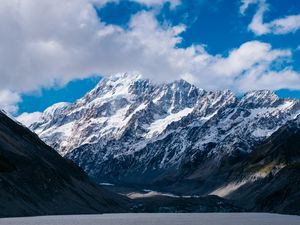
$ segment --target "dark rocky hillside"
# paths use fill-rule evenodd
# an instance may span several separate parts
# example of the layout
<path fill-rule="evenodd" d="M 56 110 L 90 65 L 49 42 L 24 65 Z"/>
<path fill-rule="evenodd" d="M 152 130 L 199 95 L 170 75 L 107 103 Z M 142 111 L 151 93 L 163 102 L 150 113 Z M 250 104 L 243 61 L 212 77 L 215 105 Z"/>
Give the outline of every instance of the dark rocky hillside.
<path fill-rule="evenodd" d="M 300 214 L 300 133 L 299 118 L 289 122 L 270 137 L 244 160 L 232 169 L 236 171 L 242 171 L 243 176 L 259 172 L 267 173 L 267 175 L 261 179 L 249 183 L 243 186 L 228 196 L 229 197 L 236 200 L 248 208 L 255 211 L 263 211 L 284 213 L 293 214 Z M 236 176 L 236 172 L 235 174 L 230 177 Z"/>
<path fill-rule="evenodd" d="M 74 214 L 116 212 L 122 212 L 126 211 L 125 207 L 127 200 L 120 196 L 109 192 L 99 187 L 89 180 L 88 176 L 80 168 L 70 161 L 63 158 L 55 151 L 42 142 L 37 136 L 5 115 L 4 113 L 0 112 L 0 217 L 17 216 L 24 216 L 58 214 Z"/>

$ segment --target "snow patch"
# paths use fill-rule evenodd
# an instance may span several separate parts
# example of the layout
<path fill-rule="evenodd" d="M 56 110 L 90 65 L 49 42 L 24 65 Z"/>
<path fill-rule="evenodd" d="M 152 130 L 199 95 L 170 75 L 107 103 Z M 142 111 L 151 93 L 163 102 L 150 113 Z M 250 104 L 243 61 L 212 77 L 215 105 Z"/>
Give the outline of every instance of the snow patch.
<path fill-rule="evenodd" d="M 179 121 L 180 120 L 184 117 L 191 113 L 193 110 L 193 108 L 186 108 L 176 113 L 171 114 L 163 118 L 159 119 L 158 119 L 154 122 L 148 127 L 149 132 L 147 133 L 145 137 L 148 138 L 150 138 L 163 132 L 167 127 L 167 126 L 173 122 Z"/>
<path fill-rule="evenodd" d="M 20 115 L 21 116 L 16 117 L 16 120 L 23 124 L 24 125 L 28 127 L 33 124 L 33 123 L 38 122 L 41 120 L 42 114 L 41 112 L 37 112 L 29 113 L 26 112 Z"/>

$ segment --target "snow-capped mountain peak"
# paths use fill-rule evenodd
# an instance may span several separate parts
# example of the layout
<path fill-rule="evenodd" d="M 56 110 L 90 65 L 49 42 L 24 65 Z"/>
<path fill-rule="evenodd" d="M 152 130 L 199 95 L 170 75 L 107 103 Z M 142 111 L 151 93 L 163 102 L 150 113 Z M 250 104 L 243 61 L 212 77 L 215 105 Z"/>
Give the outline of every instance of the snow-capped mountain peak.
<path fill-rule="evenodd" d="M 290 99 L 281 99 L 271 91 L 265 90 L 249 92 L 239 99 L 230 90 L 220 91 L 205 91 L 183 80 L 162 84 L 153 83 L 137 74 L 119 74 L 109 78 L 103 78 L 96 87 L 79 100 L 73 103 L 59 103 L 49 108 L 30 124 L 30 128 L 34 131 L 47 143 L 53 147 L 61 154 L 72 159 L 84 168 L 91 176 L 100 181 L 118 181 L 137 182 L 134 178 L 138 174 L 143 173 L 146 177 L 143 182 L 155 174 L 165 173 L 170 168 L 177 168 L 194 167 L 206 158 L 219 160 L 225 155 L 231 155 L 240 152 L 246 153 L 252 150 L 253 146 L 267 138 L 286 122 L 293 119 L 300 114 L 300 104 L 298 100 Z M 25 122 L 20 116 L 21 122 Z"/>

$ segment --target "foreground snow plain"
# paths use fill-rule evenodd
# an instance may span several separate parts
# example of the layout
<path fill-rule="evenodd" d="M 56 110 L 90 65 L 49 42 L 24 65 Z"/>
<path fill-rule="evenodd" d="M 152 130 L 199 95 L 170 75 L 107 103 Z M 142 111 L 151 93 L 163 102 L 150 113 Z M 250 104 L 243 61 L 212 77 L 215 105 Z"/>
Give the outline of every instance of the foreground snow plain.
<path fill-rule="evenodd" d="M 285 224 L 292 225 L 300 225 L 300 216 L 281 215 L 277 214 L 259 213 L 196 213 L 192 214 L 188 213 L 186 214 L 114 214 L 92 215 L 82 215 L 60 216 L 27 217 L 25 218 L 8 218 L 0 219 L 0 224 L 3 225 L 158 225 L 156 224 L 165 225 L 281 225 Z"/>

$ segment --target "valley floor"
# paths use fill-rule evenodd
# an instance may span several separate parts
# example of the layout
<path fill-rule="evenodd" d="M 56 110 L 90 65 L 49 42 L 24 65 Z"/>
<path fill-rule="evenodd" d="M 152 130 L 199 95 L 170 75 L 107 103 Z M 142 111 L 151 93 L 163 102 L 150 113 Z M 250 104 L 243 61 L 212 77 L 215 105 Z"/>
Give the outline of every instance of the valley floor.
<path fill-rule="evenodd" d="M 27 217 L 25 218 L 8 218 L 0 219 L 0 224 L 3 225 L 62 225 L 125 225 L 155 225 L 159 224 L 164 225 L 280 225 L 284 224 L 295 225 L 300 225 L 300 217 L 298 216 L 281 215 L 277 214 L 259 213 L 196 213 L 192 214 L 188 213 L 184 214 L 159 214 L 114 214 L 92 215 L 82 215 L 60 216 Z"/>

